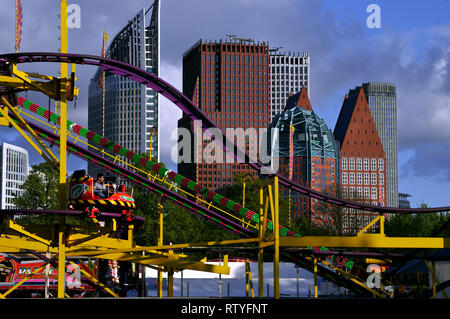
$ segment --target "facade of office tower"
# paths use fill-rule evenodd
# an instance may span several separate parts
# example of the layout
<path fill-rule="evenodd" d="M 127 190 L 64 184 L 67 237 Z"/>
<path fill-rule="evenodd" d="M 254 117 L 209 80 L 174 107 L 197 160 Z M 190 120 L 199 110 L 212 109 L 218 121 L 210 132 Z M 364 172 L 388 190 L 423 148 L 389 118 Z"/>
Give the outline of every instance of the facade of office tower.
<path fill-rule="evenodd" d="M 269 93 L 270 103 L 270 120 L 272 121 L 277 113 L 282 113 L 285 106 L 290 95 L 301 91 L 302 87 L 306 88 L 310 98 L 310 58 L 309 53 L 295 54 L 287 53 L 280 53 L 271 51 L 270 55 L 269 70 L 270 89 Z"/>
<path fill-rule="evenodd" d="M 12 200 L 23 193 L 21 186 L 25 181 L 29 173 L 29 158 L 27 150 L 17 146 L 6 143 L 3 143 L 0 149 L 1 167 L 0 177 L 1 179 L 1 209 L 12 209 L 16 208 Z"/>
<path fill-rule="evenodd" d="M 224 132 L 228 129 L 243 129 L 237 133 L 237 138 L 242 137 L 246 138 L 245 150 L 250 153 L 258 150 L 258 142 L 244 135 L 250 129 L 268 128 L 269 120 L 268 83 L 269 49 L 267 44 L 242 41 L 231 40 L 207 41 L 200 40 L 183 54 L 183 93 L 189 98 L 193 99 L 199 108 Z M 178 169 L 179 173 L 194 180 L 211 189 L 218 189 L 233 183 L 233 176 L 239 173 L 249 173 L 256 177 L 256 172 L 240 161 L 226 162 L 225 155 L 218 162 L 209 156 L 205 146 L 210 145 L 211 140 L 201 138 L 201 142 L 192 143 L 192 153 L 200 151 L 200 158 L 185 161 L 179 160 Z M 182 127 L 196 134 L 194 122 L 184 113 L 178 124 L 179 131 Z M 234 141 L 234 137 L 228 137 Z"/>
<path fill-rule="evenodd" d="M 339 172 L 342 198 L 379 206 L 386 206 L 386 156 L 382 144 L 363 90 L 361 87 L 359 91 L 351 90 L 345 97 L 333 134 L 339 147 L 340 159 Z M 369 212 L 345 208 L 343 208 L 343 213 L 342 227 L 344 232 L 353 232 L 361 229 L 379 215 L 375 212 Z"/>
<path fill-rule="evenodd" d="M 282 113 L 276 115 L 269 128 L 277 128 L 278 132 L 270 130 L 269 132 L 274 132 L 274 138 L 270 139 L 272 144 L 271 151 L 272 158 L 279 163 L 279 174 L 299 184 L 320 192 L 324 192 L 336 196 L 336 189 L 338 153 L 333 134 L 324 121 L 313 109 L 307 94 L 305 86 L 301 91 L 289 97 L 288 101 Z M 281 195 L 290 201 L 290 223 L 302 215 L 315 224 L 334 225 L 331 208 L 319 201 L 296 192 L 289 193 L 288 189 L 281 187 Z"/>
<path fill-rule="evenodd" d="M 390 83 L 370 82 L 368 83 L 363 83 L 362 86 L 380 138 L 386 155 L 386 185 L 387 189 L 386 198 L 386 205 L 390 207 L 399 207 L 398 190 L 398 142 L 397 119 L 397 97 L 395 84 Z M 360 87 L 350 91 L 350 95 L 354 91 L 358 91 Z"/>
<path fill-rule="evenodd" d="M 104 81 L 105 89 L 105 101 L 103 105 L 103 93 L 99 83 L 102 72 L 99 68 L 89 84 L 89 114 L 88 125 L 89 129 L 119 144 L 140 154 L 151 153 L 153 158 L 159 159 L 160 153 L 159 135 L 152 137 L 152 145 L 150 145 L 150 135 L 153 128 L 158 130 L 159 122 L 158 93 L 133 80 L 117 75 L 106 72 Z M 159 76 L 160 68 L 160 29 L 159 25 L 160 7 L 159 0 L 155 0 L 149 8 L 140 10 L 128 23 L 111 41 L 106 53 L 106 57 L 128 63 Z M 89 173 L 94 176 L 99 169 L 89 164 Z"/>

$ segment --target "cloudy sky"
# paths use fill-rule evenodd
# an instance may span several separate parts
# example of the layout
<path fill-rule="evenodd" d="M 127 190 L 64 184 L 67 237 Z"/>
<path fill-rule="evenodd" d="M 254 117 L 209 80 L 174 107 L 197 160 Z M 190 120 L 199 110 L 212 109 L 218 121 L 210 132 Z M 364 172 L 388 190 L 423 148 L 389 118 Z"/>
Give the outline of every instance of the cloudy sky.
<path fill-rule="evenodd" d="M 349 89 L 368 81 L 383 81 L 396 83 L 398 98 L 399 177 L 399 191 L 413 195 L 411 202 L 414 207 L 424 202 L 432 206 L 449 206 L 450 184 L 450 0 L 415 1 L 317 0 L 161 0 L 161 77 L 181 90 L 182 53 L 200 39 L 215 40 L 231 34 L 266 42 L 272 47 L 282 47 L 282 51 L 309 52 L 311 56 L 311 100 L 313 107 L 333 130 L 344 96 Z M 68 0 L 81 7 L 81 29 L 69 29 L 69 52 L 99 55 L 101 50 L 102 33 L 105 28 L 111 39 L 141 8 L 148 8 L 152 0 L 131 0 L 126 2 L 119 0 Z M 59 46 L 58 37 L 59 0 L 22 0 L 24 15 L 22 45 L 20 51 L 57 51 Z M 176 124 L 175 117 L 182 116 L 179 110 L 161 96 L 161 119 L 162 159 L 169 167 L 176 168 L 171 162 L 170 153 L 174 141 L 170 138 Z M 69 118 L 87 127 L 87 87 L 95 70 L 91 67 L 77 67 L 80 92 L 76 108 L 69 104 Z M 0 52 L 14 52 L 14 0 L 3 0 L 0 15 Z M 366 10 L 371 2 L 380 6 L 381 28 L 368 28 L 366 21 L 371 13 Z M 26 142 L 11 129 L 0 128 L 0 140 L 24 146 Z M 22 70 L 56 74 L 57 66 L 48 64 L 21 65 Z M 45 106 L 48 102 L 46 98 L 29 92 L 28 97 Z M 69 171 L 86 164 L 71 157 Z M 31 148 L 32 165 L 41 161 Z"/>

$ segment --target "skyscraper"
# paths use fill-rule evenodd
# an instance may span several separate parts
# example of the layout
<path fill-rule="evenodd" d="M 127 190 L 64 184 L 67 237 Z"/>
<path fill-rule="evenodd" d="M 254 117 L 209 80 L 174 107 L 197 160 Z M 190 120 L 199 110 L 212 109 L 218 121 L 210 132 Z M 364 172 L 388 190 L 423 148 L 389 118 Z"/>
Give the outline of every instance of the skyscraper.
<path fill-rule="evenodd" d="M 14 145 L 3 142 L 0 150 L 1 154 L 1 170 L 0 174 L 1 182 L 1 209 L 13 209 L 16 207 L 13 203 L 13 199 L 17 196 L 21 195 L 23 191 L 20 187 L 25 181 L 29 173 L 29 158 L 27 150 Z"/>
<path fill-rule="evenodd" d="M 276 49 L 270 53 L 269 67 L 270 73 L 270 90 L 269 94 L 270 100 L 270 120 L 272 121 L 275 115 L 282 112 L 290 95 L 299 92 L 304 87 L 306 87 L 308 94 L 308 98 L 310 95 L 310 58 L 309 53 L 292 53 L 279 53 Z"/>
<path fill-rule="evenodd" d="M 305 86 L 301 91 L 290 96 L 283 112 L 276 115 L 269 128 L 278 128 L 278 134 L 274 132 L 275 136 L 272 140 L 273 145 L 278 143 L 278 147 L 272 147 L 272 158 L 278 157 L 279 165 L 279 173 L 299 184 L 318 191 L 325 192 L 334 196 L 336 192 L 336 169 L 338 154 L 333 134 L 324 121 L 313 109 L 307 94 Z M 331 224 L 330 211 L 320 202 L 295 192 L 289 194 L 289 190 L 282 187 L 281 192 L 282 196 L 291 200 L 290 216 L 292 221 L 303 213 L 307 219 L 316 224 Z"/>
<path fill-rule="evenodd" d="M 397 97 L 395 84 L 378 82 L 362 83 L 362 86 L 380 138 L 386 155 L 386 185 L 387 189 L 386 198 L 387 202 L 386 205 L 390 207 L 399 207 L 398 192 L 398 144 L 397 115 Z M 357 87 L 349 94 L 353 94 L 354 91 L 358 91 L 362 87 Z"/>
<path fill-rule="evenodd" d="M 103 95 L 99 83 L 102 72 L 99 68 L 89 84 L 89 113 L 88 128 L 99 134 L 104 133 L 105 137 L 141 154 L 149 153 L 151 148 L 152 157 L 159 159 L 159 136 L 152 139 L 152 145 L 150 145 L 150 135 L 152 128 L 159 129 L 158 93 L 145 86 L 124 77 L 106 72 L 105 79 L 105 104 L 103 109 Z M 147 10 L 141 9 L 112 40 L 106 52 L 106 57 L 122 61 L 133 65 L 159 76 L 160 68 L 160 33 L 159 28 L 160 5 L 159 0 L 155 0 Z M 95 175 L 96 167 L 89 164 L 90 174 Z"/>
<path fill-rule="evenodd" d="M 361 87 L 359 91 L 351 90 L 345 98 L 333 133 L 340 150 L 340 178 L 342 198 L 373 205 L 386 206 L 386 156 L 363 90 Z M 343 231 L 352 231 L 359 230 L 369 223 L 372 219 L 379 215 L 375 212 L 367 212 L 344 208 Z"/>
<path fill-rule="evenodd" d="M 225 132 L 229 129 L 242 129 L 242 131 L 235 131 L 236 141 L 241 137 L 245 138 L 245 134 L 261 128 L 267 128 L 269 121 L 268 82 L 268 57 L 268 45 L 264 43 L 255 43 L 251 40 L 231 40 L 209 42 L 200 40 L 183 54 L 183 94 L 192 99 L 196 93 L 198 97 L 195 101 L 204 113 Z M 197 181 L 211 189 L 217 189 L 232 183 L 234 174 L 242 173 L 249 173 L 253 176 L 257 176 L 254 170 L 249 169 L 247 165 L 238 162 L 226 163 L 224 156 L 222 161 L 214 162 L 212 158 L 206 154 L 205 146 L 211 142 L 206 139 L 201 143 L 192 143 L 193 154 L 199 150 L 202 158 L 194 162 L 193 157 L 188 163 L 184 162 L 178 163 L 178 171 L 185 176 Z M 194 134 L 194 124 L 184 113 L 178 124 L 179 129 L 184 127 Z M 244 148 L 250 153 L 258 150 L 258 143 L 247 136 Z M 227 136 L 234 141 L 233 137 Z"/>

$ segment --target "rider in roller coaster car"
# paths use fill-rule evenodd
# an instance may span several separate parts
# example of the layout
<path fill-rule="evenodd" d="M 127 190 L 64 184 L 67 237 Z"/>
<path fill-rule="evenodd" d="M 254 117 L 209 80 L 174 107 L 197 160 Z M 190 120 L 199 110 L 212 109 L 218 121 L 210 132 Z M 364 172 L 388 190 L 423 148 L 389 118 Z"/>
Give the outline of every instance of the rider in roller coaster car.
<path fill-rule="evenodd" d="M 100 172 L 97 176 L 97 179 L 95 180 L 94 187 L 94 195 L 97 197 L 106 198 L 106 193 L 107 191 L 105 183 L 105 176 L 101 173 Z"/>
<path fill-rule="evenodd" d="M 105 176 L 100 172 L 95 180 L 87 174 L 85 170 L 76 170 L 70 178 L 70 192 L 69 190 L 70 203 L 73 209 L 81 209 L 90 213 L 89 217 L 96 217 L 99 212 L 121 212 L 123 216 L 125 216 L 127 220 L 132 220 L 132 210 L 135 206 L 134 199 L 131 191 L 131 194 L 126 191 L 125 185 L 116 185 L 116 177 L 112 176 Z"/>

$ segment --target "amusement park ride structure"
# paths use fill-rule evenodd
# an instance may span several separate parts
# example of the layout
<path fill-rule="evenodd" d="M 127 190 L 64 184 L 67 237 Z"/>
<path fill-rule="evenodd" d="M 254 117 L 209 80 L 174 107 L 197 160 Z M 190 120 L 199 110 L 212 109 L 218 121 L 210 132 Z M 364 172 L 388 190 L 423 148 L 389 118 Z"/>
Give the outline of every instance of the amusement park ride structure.
<path fill-rule="evenodd" d="M 201 120 L 204 130 L 217 127 L 193 102 L 165 81 L 146 71 L 122 62 L 102 57 L 67 53 L 67 0 L 61 0 L 61 53 L 34 52 L 30 53 L 16 53 L 0 55 L 0 86 L 2 94 L 0 125 L 14 127 L 43 158 L 59 169 L 60 199 L 58 210 L 0 210 L 0 253 L 31 254 L 42 256 L 45 263 L 33 273 L 39 273 L 48 262 L 58 266 L 58 298 L 68 297 L 65 284 L 66 265 L 72 257 L 86 257 L 130 262 L 159 270 L 159 284 L 158 295 L 162 297 L 162 272 L 168 272 L 168 296 L 173 296 L 173 273 L 185 269 L 229 274 L 228 256 L 225 255 L 223 265 L 212 265 L 176 250 L 239 244 L 255 245 L 258 252 L 259 269 L 258 276 L 259 297 L 263 297 L 263 266 L 264 256 L 273 256 L 274 278 L 274 296 L 279 299 L 279 261 L 292 261 L 315 274 L 315 294 L 317 298 L 317 274 L 328 280 L 336 282 L 363 296 L 393 297 L 393 293 L 381 288 L 369 288 L 366 284 L 367 273 L 350 260 L 341 265 L 322 257 L 320 253 L 330 251 L 324 247 L 405 248 L 450 248 L 450 239 L 437 237 L 427 238 L 387 237 L 384 233 L 384 214 L 395 213 L 428 213 L 450 211 L 450 207 L 418 209 L 404 209 L 376 206 L 339 199 L 307 188 L 275 174 L 269 174 L 260 192 L 259 213 L 255 212 L 200 185 L 148 158 L 133 152 L 67 119 L 67 102 L 73 100 L 77 95 L 75 68 L 77 64 L 100 67 L 105 71 L 132 79 L 162 94 L 186 113 L 194 120 Z M 132 205 L 120 200 L 111 200 L 122 209 L 117 210 L 104 207 L 96 211 L 80 209 L 69 209 L 67 162 L 68 152 L 127 180 L 143 189 L 161 196 L 158 204 L 159 220 L 159 237 L 156 246 L 138 246 L 134 240 L 135 231 L 145 222 L 143 218 L 132 215 Z M 321 201 L 345 207 L 378 212 L 379 216 L 355 236 L 340 237 L 334 236 L 301 236 L 279 224 L 279 185 Z M 233 240 L 165 245 L 163 241 L 163 213 L 165 200 L 173 202 L 208 221 L 237 235 L 239 239 Z M 35 62 L 49 62 L 60 63 L 60 78 L 19 71 L 18 64 Z M 38 91 L 59 102 L 60 115 L 21 97 L 15 98 L 18 92 L 27 90 Z M 19 225 L 14 219 L 14 215 L 43 214 L 59 216 L 57 226 Z M 92 220 L 92 226 L 86 227 L 69 225 L 66 221 L 67 215 Z M 88 273 L 84 272 L 88 279 L 117 298 L 117 294 Z M 249 155 L 245 151 L 246 163 L 259 172 L 263 169 L 263 164 L 250 162 Z M 26 281 L 26 277 L 0 296 L 4 298 Z M 45 142 L 59 146 L 59 158 L 55 156 Z M 367 228 L 379 223 L 379 233 L 366 233 Z M 223 149 L 235 157 L 238 153 L 226 148 L 227 143 L 222 143 Z M 100 151 L 96 153 L 78 145 L 81 143 Z M 103 150 L 107 150 L 117 155 L 113 156 Z M 68 64 L 72 65 L 68 77 Z M 47 253 L 51 258 L 43 257 Z"/>

